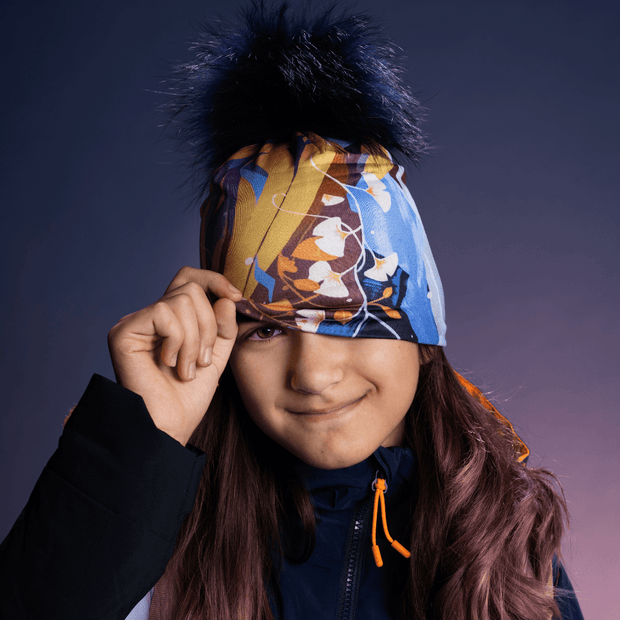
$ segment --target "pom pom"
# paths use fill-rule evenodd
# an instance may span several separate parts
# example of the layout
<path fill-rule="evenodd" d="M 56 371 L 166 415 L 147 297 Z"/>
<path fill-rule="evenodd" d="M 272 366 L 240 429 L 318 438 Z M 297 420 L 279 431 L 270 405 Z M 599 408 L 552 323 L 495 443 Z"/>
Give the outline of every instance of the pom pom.
<path fill-rule="evenodd" d="M 365 15 L 336 15 L 335 5 L 313 18 L 305 10 L 296 16 L 286 2 L 268 9 L 262 1 L 254 1 L 242 16 L 242 26 L 236 30 L 213 26 L 201 35 L 191 49 L 195 54 L 195 60 L 177 67 L 172 87 L 173 99 L 167 106 L 172 133 L 191 154 L 191 167 L 202 192 L 207 188 L 211 173 L 236 151 L 245 146 L 270 140 L 287 143 L 295 132 L 318 134 L 323 137 L 362 143 L 371 149 L 379 144 L 393 153 L 401 152 L 417 163 L 429 146 L 419 127 L 422 107 L 398 75 L 403 71 L 395 59 L 395 47 Z"/>

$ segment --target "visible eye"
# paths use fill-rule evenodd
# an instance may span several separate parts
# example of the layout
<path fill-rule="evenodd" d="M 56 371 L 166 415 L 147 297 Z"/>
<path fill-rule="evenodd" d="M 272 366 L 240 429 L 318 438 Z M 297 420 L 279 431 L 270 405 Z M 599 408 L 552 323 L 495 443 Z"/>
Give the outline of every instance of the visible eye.
<path fill-rule="evenodd" d="M 266 324 L 268 325 L 263 325 L 251 331 L 249 335 L 245 338 L 248 340 L 257 341 L 266 341 L 271 340 L 278 335 L 283 333 L 283 330 L 273 325 Z"/>

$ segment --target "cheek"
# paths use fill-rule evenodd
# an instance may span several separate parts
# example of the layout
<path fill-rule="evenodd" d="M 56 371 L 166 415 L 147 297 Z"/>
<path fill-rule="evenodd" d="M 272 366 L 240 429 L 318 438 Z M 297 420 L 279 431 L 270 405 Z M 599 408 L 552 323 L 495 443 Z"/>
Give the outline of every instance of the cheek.
<path fill-rule="evenodd" d="M 231 355 L 229 363 L 240 395 L 246 409 L 251 418 L 262 428 L 260 420 L 272 407 L 277 394 L 277 388 L 279 382 L 275 365 L 262 363 L 251 356 L 245 356 L 241 353 Z"/>
<path fill-rule="evenodd" d="M 278 380 L 273 374 L 273 368 L 268 365 L 251 363 L 239 356 L 231 357 L 229 363 L 243 404 L 248 415 L 257 427 L 266 435 L 290 451 L 290 447 L 281 441 L 285 431 L 282 419 L 276 414 L 275 405 L 278 394 Z"/>
<path fill-rule="evenodd" d="M 405 381 L 409 383 L 416 383 L 419 372 L 419 356 L 417 344 L 393 340 L 382 346 L 375 347 L 373 351 L 367 351 L 362 354 L 361 358 L 366 360 L 367 368 L 373 368 L 375 373 L 379 374 L 385 382 L 400 382 Z"/>
<path fill-rule="evenodd" d="M 399 411 L 407 410 L 412 402 L 416 392 L 419 375 L 419 361 L 417 345 L 410 343 L 405 343 L 393 340 L 393 345 L 384 349 L 379 356 L 374 359 L 373 363 L 381 374 L 381 382 L 390 405 Z"/>

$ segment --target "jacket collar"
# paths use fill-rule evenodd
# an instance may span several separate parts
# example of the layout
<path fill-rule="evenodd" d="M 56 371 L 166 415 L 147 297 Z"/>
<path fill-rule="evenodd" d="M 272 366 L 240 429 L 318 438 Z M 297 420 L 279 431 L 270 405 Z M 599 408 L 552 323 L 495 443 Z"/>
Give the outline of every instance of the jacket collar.
<path fill-rule="evenodd" d="M 313 467 L 300 461 L 296 462 L 295 469 L 299 477 L 303 480 L 313 497 L 317 510 L 347 510 L 358 504 L 363 499 L 372 495 L 372 484 L 378 474 L 386 480 L 388 487 L 386 498 L 388 503 L 405 489 L 410 490 L 417 461 L 414 454 L 410 449 L 401 447 L 379 447 L 369 458 L 357 464 L 344 468 L 328 470 Z"/>

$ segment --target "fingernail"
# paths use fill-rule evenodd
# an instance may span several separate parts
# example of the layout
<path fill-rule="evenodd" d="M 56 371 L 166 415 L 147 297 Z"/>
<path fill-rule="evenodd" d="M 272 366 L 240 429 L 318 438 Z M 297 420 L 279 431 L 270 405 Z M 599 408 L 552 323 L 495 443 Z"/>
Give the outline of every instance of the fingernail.
<path fill-rule="evenodd" d="M 203 354 L 203 364 L 207 366 L 211 364 L 212 360 L 212 348 L 208 347 Z"/>
<path fill-rule="evenodd" d="M 178 353 L 175 353 L 171 359 L 170 366 L 172 367 L 176 366 L 177 363 Z"/>
<path fill-rule="evenodd" d="M 188 375 L 190 379 L 191 380 L 195 379 L 196 375 L 196 366 L 195 362 L 193 362 L 189 365 L 188 370 Z"/>
<path fill-rule="evenodd" d="M 235 287 L 231 284 L 229 284 L 229 289 L 234 293 L 241 294 L 241 291 L 240 291 Z"/>

